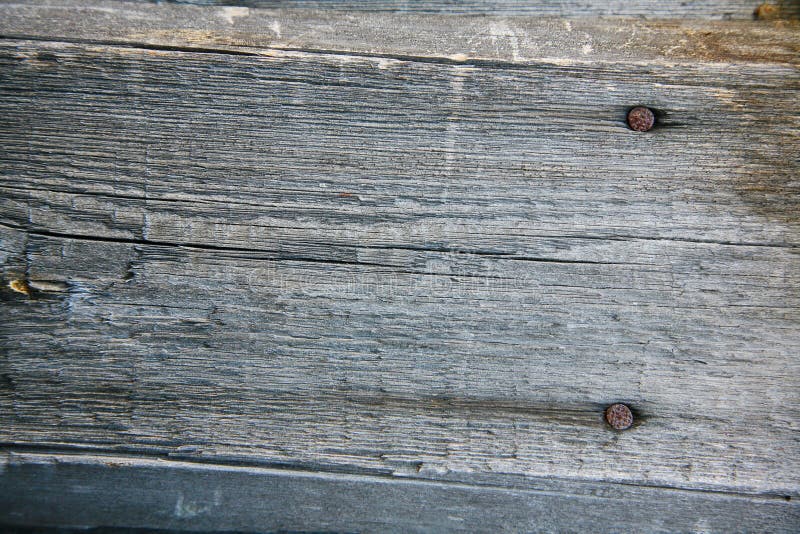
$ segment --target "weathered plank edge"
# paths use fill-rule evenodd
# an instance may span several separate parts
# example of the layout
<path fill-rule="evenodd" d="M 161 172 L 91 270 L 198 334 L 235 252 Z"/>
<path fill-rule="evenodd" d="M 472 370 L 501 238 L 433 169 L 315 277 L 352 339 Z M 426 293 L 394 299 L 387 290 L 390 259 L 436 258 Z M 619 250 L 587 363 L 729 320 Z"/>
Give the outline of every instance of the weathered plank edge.
<path fill-rule="evenodd" d="M 204 530 L 271 531 L 277 530 L 370 531 L 571 531 L 575 530 L 614 531 L 621 529 L 637 531 L 748 531 L 768 529 L 774 532 L 791 532 L 800 524 L 800 505 L 784 498 L 751 497 L 695 491 L 596 483 L 591 490 L 567 485 L 555 490 L 548 486 L 519 489 L 385 477 L 237 466 L 208 465 L 143 457 L 65 454 L 57 452 L 20 452 L 11 450 L 0 454 L 0 524 L 11 525 L 81 527 L 135 527 Z"/>
<path fill-rule="evenodd" d="M 0 38 L 34 39 L 75 42 L 260 55 L 290 54 L 300 52 L 366 56 L 403 61 L 432 61 L 450 63 L 493 62 L 514 65 L 541 63 L 564 65 L 590 65 L 600 62 L 622 62 L 629 67 L 684 64 L 772 63 L 798 66 L 800 48 L 799 21 L 712 21 L 526 17 L 430 15 L 386 13 L 360 13 L 358 18 L 342 12 L 301 9 L 280 9 L 276 10 L 169 4 L 147 4 L 102 0 L 75 0 L 32 1 L 24 5 L 0 0 Z"/>
<path fill-rule="evenodd" d="M 691 2 L 642 0 L 588 0 L 578 3 L 571 0 L 543 0 L 523 2 L 512 0 L 418 0 L 411 2 L 404 0 L 338 0 L 332 2 L 328 0 L 125 0 L 131 2 L 159 2 L 227 7 L 233 10 L 245 8 L 309 8 L 342 11 L 392 12 L 407 13 L 429 13 L 482 15 L 489 14 L 583 17 L 590 16 L 622 16 L 648 18 L 699 18 L 723 20 L 761 18 L 772 20 L 778 18 L 795 18 L 799 16 L 800 5 L 790 0 L 772 0 L 765 2 L 746 0 L 695 0 Z"/>

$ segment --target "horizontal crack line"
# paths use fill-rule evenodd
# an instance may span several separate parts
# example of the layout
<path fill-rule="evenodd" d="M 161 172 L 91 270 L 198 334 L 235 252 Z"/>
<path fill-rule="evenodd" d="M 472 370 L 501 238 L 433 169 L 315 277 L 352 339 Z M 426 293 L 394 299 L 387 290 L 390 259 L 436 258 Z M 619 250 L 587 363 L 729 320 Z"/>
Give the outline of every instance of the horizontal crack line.
<path fill-rule="evenodd" d="M 74 38 L 60 36 L 56 37 L 46 37 L 22 34 L 0 34 L 0 40 L 22 40 L 39 42 L 105 46 L 136 49 L 192 53 L 228 55 L 258 57 L 264 57 L 262 53 L 240 50 L 236 48 L 222 48 L 203 46 L 153 44 L 134 41 L 121 41 L 105 39 L 96 39 Z M 266 45 L 263 50 L 275 50 Z"/>
<path fill-rule="evenodd" d="M 296 255 L 283 255 L 273 250 L 243 247 L 238 247 L 186 242 L 176 242 L 144 239 L 86 235 L 39 230 L 31 230 L 24 227 L 5 223 L 0 223 L 4 227 L 31 235 L 43 237 L 147 246 L 155 246 L 226 252 L 233 252 L 274 255 L 274 257 L 250 259 L 264 259 L 270 261 L 292 261 L 331 264 L 352 265 L 388 268 L 402 273 L 453 277 L 504 278 L 490 275 L 475 275 L 460 273 L 437 273 L 425 271 L 404 271 L 396 265 L 374 262 L 339 260 Z M 505 260 L 543 263 L 601 265 L 650 265 L 628 262 L 608 262 L 588 260 L 571 260 L 552 258 L 512 255 L 503 252 L 475 251 L 447 248 L 420 248 L 397 246 L 376 247 L 352 245 L 354 249 L 363 249 L 388 250 L 392 249 L 462 255 L 471 255 L 483 257 L 493 257 Z M 348 245 L 336 245 L 331 248 L 346 248 Z"/>
<path fill-rule="evenodd" d="M 590 61 L 579 57 L 557 58 L 528 58 L 517 60 L 469 57 L 461 58 L 441 55 L 431 56 L 398 53 L 332 49 L 311 47 L 294 47 L 277 44 L 251 45 L 240 45 L 234 44 L 218 46 L 196 45 L 185 44 L 177 45 L 146 43 L 132 40 L 94 39 L 60 36 L 41 36 L 25 34 L 6 33 L 0 35 L 0 40 L 22 40 L 40 42 L 103 46 L 172 52 L 258 57 L 269 57 L 270 52 L 300 53 L 323 56 L 358 57 L 368 59 L 405 61 L 415 63 L 449 66 L 464 66 L 497 69 L 531 70 L 545 68 L 566 69 L 570 70 L 576 67 L 589 69 L 598 64 L 619 65 L 629 69 L 638 62 L 623 58 L 595 58 Z M 795 66 L 793 62 L 766 58 L 756 64 L 769 64 Z M 687 58 L 684 64 L 691 65 L 713 63 L 699 58 Z M 637 63 L 644 67 L 651 65 L 660 58 L 655 58 Z M 572 64 L 565 66 L 555 59 L 568 59 Z M 670 57 L 670 64 L 681 64 L 679 60 Z M 688 84 L 684 79 L 681 84 Z"/>

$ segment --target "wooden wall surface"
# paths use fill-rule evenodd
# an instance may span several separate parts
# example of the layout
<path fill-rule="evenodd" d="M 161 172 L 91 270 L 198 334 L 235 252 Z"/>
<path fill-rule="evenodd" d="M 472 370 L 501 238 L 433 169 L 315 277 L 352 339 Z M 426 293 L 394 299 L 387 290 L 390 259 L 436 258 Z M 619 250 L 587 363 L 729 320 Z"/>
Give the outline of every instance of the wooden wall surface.
<path fill-rule="evenodd" d="M 579 17 L 570 2 L 518 3 L 480 3 L 351 2 L 323 11 L 321 2 L 246 2 L 218 7 L 140 2 L 38 0 L 0 3 L 0 490 L 0 522 L 7 525 L 107 526 L 239 531 L 797 531 L 800 527 L 800 159 L 800 27 L 788 2 L 773 20 L 753 20 L 751 3 L 691 2 L 681 15 L 675 2 L 587 3 Z M 629 431 L 614 431 L 603 421 L 604 408 L 615 401 L 630 404 L 637 421 Z M 625 126 L 626 111 L 637 104 L 656 110 L 656 128 L 642 134 Z"/>

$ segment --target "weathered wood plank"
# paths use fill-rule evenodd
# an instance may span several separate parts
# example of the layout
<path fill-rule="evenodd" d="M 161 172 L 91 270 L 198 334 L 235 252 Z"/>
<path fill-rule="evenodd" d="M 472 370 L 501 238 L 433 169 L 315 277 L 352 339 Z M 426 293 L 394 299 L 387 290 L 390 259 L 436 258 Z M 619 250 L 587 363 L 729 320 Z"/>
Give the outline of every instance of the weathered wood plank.
<path fill-rule="evenodd" d="M 749 62 L 762 63 L 783 62 L 798 65 L 800 52 L 797 21 L 719 22 L 682 20 L 656 21 L 617 19 L 578 19 L 519 17 L 464 17 L 376 13 L 344 14 L 332 11 L 276 10 L 229 10 L 223 7 L 205 7 L 74 0 L 35 0 L 22 4 L 0 2 L 0 35 L 7 37 L 68 39 L 108 43 L 199 48 L 257 53 L 291 51 L 349 52 L 353 54 L 384 56 L 384 63 L 392 59 L 433 59 L 439 62 L 459 63 L 485 61 L 586 66 L 591 67 L 612 61 L 632 79 L 643 72 L 642 65 L 668 69 L 677 63 L 693 65 L 709 63 L 723 64 Z M 716 78 L 722 65 L 707 73 L 698 68 L 697 76 Z"/>
<path fill-rule="evenodd" d="M 143 4 L 42 2 L 0 8 L 0 245 L 3 321 L 0 325 L 0 441 L 10 445 L 60 446 L 195 459 L 326 469 L 352 474 L 289 476 L 300 501 L 319 489 L 350 499 L 329 476 L 363 488 L 342 506 L 387 498 L 365 473 L 415 479 L 395 485 L 415 510 L 423 492 L 435 492 L 446 506 L 460 499 L 502 503 L 485 528 L 545 525 L 552 510 L 574 509 L 576 530 L 589 523 L 620 530 L 591 508 L 596 493 L 616 495 L 603 505 L 636 527 L 632 516 L 658 502 L 650 529 L 731 529 L 747 510 L 752 524 L 793 530 L 800 484 L 800 328 L 798 183 L 800 34 L 792 23 L 719 23 L 550 20 L 267 11 Z M 67 487 L 99 476 L 89 495 L 111 490 L 120 480 L 92 459 L 66 459 L 77 471 L 53 474 Z M 616 400 L 631 403 L 639 423 L 626 433 L 612 432 L 602 421 L 603 407 Z M 198 467 L 173 463 L 160 474 L 141 462 L 139 489 L 155 477 L 173 477 L 182 488 L 196 486 Z M 625 110 L 640 103 L 659 111 L 658 127 L 645 135 L 624 127 Z M 50 472 L 45 457 L 23 457 L 8 487 Z M 16 522 L 64 522 L 36 514 L 34 502 L 50 491 L 44 484 L 13 502 L 33 514 Z M 157 515 L 167 529 L 176 525 L 174 495 Z M 431 514 L 431 529 L 457 527 L 451 518 Z M 258 507 L 242 521 L 289 512 Z M 622 505 L 624 490 L 610 482 L 630 483 L 635 505 Z M 453 483 L 496 486 L 451 493 Z M 179 525 L 222 525 L 220 515 Z M 243 483 L 223 468 L 226 491 Z M 282 476 L 266 469 L 255 484 Z M 563 499 L 544 495 L 562 483 Z"/>
<path fill-rule="evenodd" d="M 794 532 L 800 521 L 800 505 L 780 499 L 752 499 L 734 495 L 558 481 L 529 479 L 510 489 L 490 485 L 472 486 L 455 483 L 388 479 L 383 477 L 209 465 L 113 456 L 17 453 L 9 455 L 0 476 L 0 523 L 23 525 L 134 527 L 203 531 L 268 532 L 345 532 L 615 532 L 742 532 L 757 531 L 769 525 L 769 532 Z"/>
<path fill-rule="evenodd" d="M 424 13 L 438 13 L 472 15 L 490 15 L 494 14 L 513 15 L 575 17 L 606 17 L 611 16 L 684 19 L 691 18 L 730 20 L 753 18 L 757 7 L 768 3 L 770 7 L 764 11 L 770 17 L 799 17 L 800 9 L 796 0 L 779 0 L 768 2 L 749 0 L 640 0 L 460 0 L 422 0 L 418 1 L 398 0 L 166 0 L 184 4 L 191 4 L 207 6 L 218 5 L 232 7 L 281 8 L 306 8 L 349 11 L 354 10 L 379 12 Z"/>
<path fill-rule="evenodd" d="M 632 81 L 620 67 L 471 67 L 313 54 L 252 57 L 7 41 L 0 57 L 2 68 L 4 277 L 40 284 L 30 296 L 5 290 L 3 440 L 21 443 L 80 442 L 119 447 L 152 446 L 209 457 L 232 457 L 435 477 L 445 473 L 495 472 L 794 495 L 798 492 L 798 267 L 793 150 L 797 145 L 795 112 L 785 109 L 797 87 L 796 68 L 781 64 L 728 66 L 716 71 L 678 66 Z M 621 124 L 627 103 L 652 101 L 667 117 L 651 135 L 633 134 Z M 637 408 L 642 425 L 620 436 L 603 427 L 602 408 L 619 399 Z"/>
<path fill-rule="evenodd" d="M 790 352 L 797 342 L 795 297 L 780 296 L 779 281 L 790 275 L 791 258 L 773 259 L 770 277 L 696 276 L 668 267 L 654 273 L 623 265 L 562 265 L 536 262 L 509 270 L 505 277 L 527 272 L 523 282 L 490 278 L 477 281 L 462 275 L 423 276 L 387 267 L 272 261 L 253 253 L 191 251 L 173 248 L 27 236 L 25 253 L 30 262 L 29 278 L 49 284 L 31 297 L 6 295 L 3 440 L 21 443 L 79 442 L 120 447 L 152 447 L 179 455 L 245 459 L 435 477 L 443 473 L 495 472 L 615 480 L 682 487 L 713 487 L 795 495 L 797 479 L 796 392 L 797 363 Z M 602 407 L 618 399 L 630 402 L 643 424 L 621 436 L 603 427 Z M 725 250 L 713 249 L 722 264 L 748 270 L 737 246 L 727 261 Z M 757 292 L 764 292 L 763 302 L 746 303 Z"/>

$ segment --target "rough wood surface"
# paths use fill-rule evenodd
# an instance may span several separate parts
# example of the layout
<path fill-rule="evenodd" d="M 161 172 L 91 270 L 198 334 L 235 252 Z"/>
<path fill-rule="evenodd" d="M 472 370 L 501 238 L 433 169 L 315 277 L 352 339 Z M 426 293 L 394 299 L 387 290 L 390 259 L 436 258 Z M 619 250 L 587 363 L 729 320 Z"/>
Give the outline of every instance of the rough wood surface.
<path fill-rule="evenodd" d="M 384 477 L 214 465 L 114 456 L 27 453 L 9 455 L 5 460 L 5 485 L 0 485 L 0 508 L 18 524 L 77 526 L 94 523 L 109 527 L 145 527 L 156 524 L 165 529 L 234 532 L 576 532 L 596 532 L 601 524 L 616 531 L 657 532 L 759 531 L 767 524 L 770 532 L 792 532 L 800 521 L 800 505 L 762 498 L 756 499 L 733 495 L 573 482 L 529 479 L 513 488 L 448 482 L 392 479 Z M 13 491 L 27 485 L 28 491 Z"/>
<path fill-rule="evenodd" d="M 484 19 L 483 24 L 508 23 L 513 31 L 484 36 L 463 47 L 477 19 L 250 11 L 228 22 L 225 9 L 100 2 L 83 5 L 106 11 L 99 20 L 46 4 L 0 6 L 0 242 L 3 320 L 0 326 L 0 440 L 8 446 L 61 447 L 369 474 L 503 487 L 540 477 L 648 492 L 692 491 L 697 518 L 714 519 L 707 492 L 733 492 L 776 519 L 776 531 L 797 522 L 796 498 L 800 492 L 800 271 L 798 61 L 799 32 L 793 23 L 717 23 L 700 32 L 693 23 Z M 638 419 L 633 430 L 614 433 L 602 420 L 603 407 L 618 400 L 631 404 Z M 658 110 L 658 128 L 642 135 L 624 127 L 625 110 L 639 103 Z M 411 44 L 404 36 L 413 23 L 419 39 Z M 707 43 L 704 53 L 686 42 Z"/>

